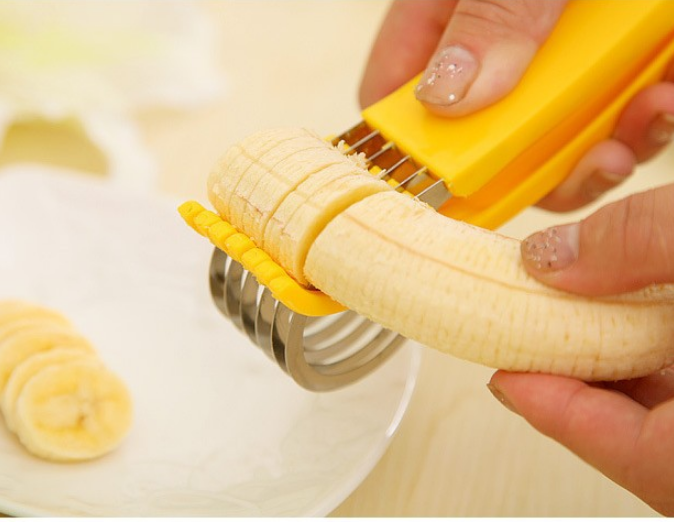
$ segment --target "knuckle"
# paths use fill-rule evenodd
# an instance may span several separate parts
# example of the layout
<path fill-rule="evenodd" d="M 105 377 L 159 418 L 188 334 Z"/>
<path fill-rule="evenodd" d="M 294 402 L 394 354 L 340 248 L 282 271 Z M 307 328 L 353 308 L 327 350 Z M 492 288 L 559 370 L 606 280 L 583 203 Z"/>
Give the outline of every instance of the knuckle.
<path fill-rule="evenodd" d="M 510 38 L 521 38 L 530 39 L 540 45 L 545 39 L 561 11 L 561 2 L 556 1 L 504 0 L 467 0 L 459 3 L 454 13 L 453 18 L 461 23 L 465 30 Z"/>
<path fill-rule="evenodd" d="M 656 264 L 669 273 L 674 273 L 674 235 L 670 227 L 665 224 L 658 214 L 657 210 L 659 206 L 657 191 L 651 190 L 624 200 L 622 217 L 623 223 L 623 236 L 622 241 L 626 262 L 632 267 L 648 267 Z"/>

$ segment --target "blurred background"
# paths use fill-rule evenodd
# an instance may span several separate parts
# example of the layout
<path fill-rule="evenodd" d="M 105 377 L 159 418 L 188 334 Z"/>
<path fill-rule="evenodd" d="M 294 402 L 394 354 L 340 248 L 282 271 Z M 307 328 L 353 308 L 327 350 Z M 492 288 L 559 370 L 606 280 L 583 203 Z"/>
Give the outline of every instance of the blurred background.
<path fill-rule="evenodd" d="M 205 201 L 205 178 L 209 168 L 227 146 L 254 130 L 279 125 L 303 125 L 325 136 L 346 129 L 360 120 L 356 94 L 369 49 L 388 6 L 388 0 L 224 0 L 213 2 L 97 1 L 1 1 L 0 7 L 0 170 L 34 162 L 79 175 L 107 178 L 109 182 L 164 197 Z M 413 403 L 388 452 L 370 475 L 334 513 L 343 516 L 639 516 L 654 514 L 650 509 L 497 404 L 485 388 L 491 371 L 426 351 Z M 549 224 L 572 220 L 623 194 L 667 182 L 674 168 L 671 151 L 642 168 L 629 182 L 590 208 L 571 215 L 554 215 L 530 208 L 502 228 L 503 232 L 520 238 Z"/>

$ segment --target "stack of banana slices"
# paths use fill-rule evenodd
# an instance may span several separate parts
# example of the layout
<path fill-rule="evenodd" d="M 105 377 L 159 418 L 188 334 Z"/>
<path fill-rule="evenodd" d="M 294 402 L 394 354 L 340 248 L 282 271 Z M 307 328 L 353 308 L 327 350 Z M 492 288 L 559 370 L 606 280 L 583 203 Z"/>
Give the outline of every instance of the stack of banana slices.
<path fill-rule="evenodd" d="M 132 401 L 124 382 L 105 367 L 90 343 L 74 329 L 68 319 L 56 311 L 31 303 L 20 301 L 0 301 L 0 405 L 7 427 L 16 434 L 23 445 L 34 455 L 53 461 L 76 461 L 87 460 L 102 456 L 118 446 L 128 431 L 132 421 Z"/>

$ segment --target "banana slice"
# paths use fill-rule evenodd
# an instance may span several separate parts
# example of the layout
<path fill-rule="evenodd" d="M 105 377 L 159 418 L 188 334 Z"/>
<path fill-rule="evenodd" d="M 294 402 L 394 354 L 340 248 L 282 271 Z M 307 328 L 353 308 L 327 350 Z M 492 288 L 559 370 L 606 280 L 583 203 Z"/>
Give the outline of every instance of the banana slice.
<path fill-rule="evenodd" d="M 0 301 L 0 329 L 9 328 L 17 322 L 33 320 L 60 324 L 66 326 L 70 325 L 70 321 L 57 311 L 24 301 L 16 300 L 9 300 L 7 301 Z"/>
<path fill-rule="evenodd" d="M 10 431 L 14 431 L 14 421 L 16 401 L 26 383 L 31 378 L 44 368 L 74 360 L 81 360 L 88 359 L 94 361 L 96 360 L 92 352 L 79 346 L 80 347 L 58 347 L 32 355 L 18 365 L 11 374 L 8 380 L 0 399 L 0 405 L 6 424 Z"/>
<path fill-rule="evenodd" d="M 388 184 L 371 176 L 363 177 L 353 162 L 348 162 L 329 166 L 312 174 L 283 199 L 265 228 L 263 247 L 268 254 L 279 261 L 297 281 L 304 285 L 310 285 L 304 274 L 304 266 L 307 253 L 313 242 L 325 225 L 354 202 L 379 192 L 392 190 Z"/>
<path fill-rule="evenodd" d="M 235 191 L 243 173 L 248 171 L 258 161 L 265 155 L 267 151 L 274 148 L 281 142 L 303 136 L 308 132 L 301 129 L 280 128 L 275 130 L 268 130 L 250 135 L 226 151 L 222 158 L 212 168 L 207 181 L 212 203 L 221 214 L 225 215 L 230 206 L 230 198 Z"/>
<path fill-rule="evenodd" d="M 259 133 L 244 147 L 233 147 L 228 164 L 220 164 L 208 179 L 209 197 L 222 216 L 251 238 L 303 285 L 317 288 L 350 309 L 423 344 L 450 354 L 489 366 L 508 370 L 555 373 L 590 380 L 626 379 L 646 375 L 674 363 L 674 285 L 653 286 L 627 295 L 592 299 L 557 291 L 533 279 L 522 266 L 518 241 L 444 217 L 427 206 L 389 189 L 373 189 L 373 176 L 334 147 L 316 137 L 312 141 L 305 130 L 276 130 L 266 135 Z M 250 165 L 260 164 L 258 156 L 285 158 L 260 170 L 240 168 L 242 153 Z M 288 154 L 293 145 L 303 147 L 294 154 Z M 327 167 L 336 174 L 330 181 Z"/>
<path fill-rule="evenodd" d="M 42 327 L 71 328 L 70 324 L 64 323 L 55 317 L 47 316 L 27 316 L 25 315 L 20 318 L 12 321 L 0 326 L 0 343 L 1 343 L 15 333 Z"/>
<path fill-rule="evenodd" d="M 255 134 L 234 147 L 236 154 L 225 154 L 229 161 L 220 163 L 210 174 L 208 181 L 211 200 L 218 211 L 229 219 L 232 224 L 240 230 L 246 230 L 247 235 L 261 244 L 267 222 L 287 195 L 312 174 L 326 167 L 344 161 L 344 156 L 333 147 L 326 149 L 326 142 L 312 132 L 305 129 L 285 128 Z"/>
<path fill-rule="evenodd" d="M 58 346 L 78 347 L 93 354 L 95 350 L 87 340 L 69 327 L 59 326 L 40 325 L 16 332 L 6 337 L 0 344 L 0 393 L 3 392 L 12 372 L 19 364 L 32 355 L 41 352 L 46 351 Z"/>
<path fill-rule="evenodd" d="M 30 378 L 24 385 L 16 401 L 14 421 L 16 432 L 20 440 L 29 451 L 37 456 L 54 461 L 80 461 L 99 457 L 116 448 L 128 432 L 132 419 L 132 405 L 129 393 L 123 382 L 101 364 L 90 360 L 76 360 L 46 367 Z"/>

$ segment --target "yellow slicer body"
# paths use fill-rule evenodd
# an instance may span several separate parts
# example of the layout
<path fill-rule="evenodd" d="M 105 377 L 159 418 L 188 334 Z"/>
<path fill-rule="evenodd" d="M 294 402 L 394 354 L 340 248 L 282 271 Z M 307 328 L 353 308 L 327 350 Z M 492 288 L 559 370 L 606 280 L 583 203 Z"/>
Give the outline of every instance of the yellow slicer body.
<path fill-rule="evenodd" d="M 662 78 L 674 52 L 674 0 L 571 0 L 556 27 L 513 92 L 497 103 L 472 115 L 451 119 L 433 116 L 415 100 L 414 90 L 418 77 L 361 113 L 365 122 L 444 182 L 452 196 L 439 210 L 443 215 L 487 228 L 496 228 L 525 208 L 535 203 L 562 181 L 582 155 L 595 143 L 609 136 L 622 109 L 636 92 Z M 187 202 L 178 209 L 186 222 L 254 275 L 260 283 L 271 290 L 274 297 L 293 311 L 308 316 L 321 316 L 343 311 L 343 307 L 321 292 L 303 288 L 249 238 L 196 202 Z"/>

